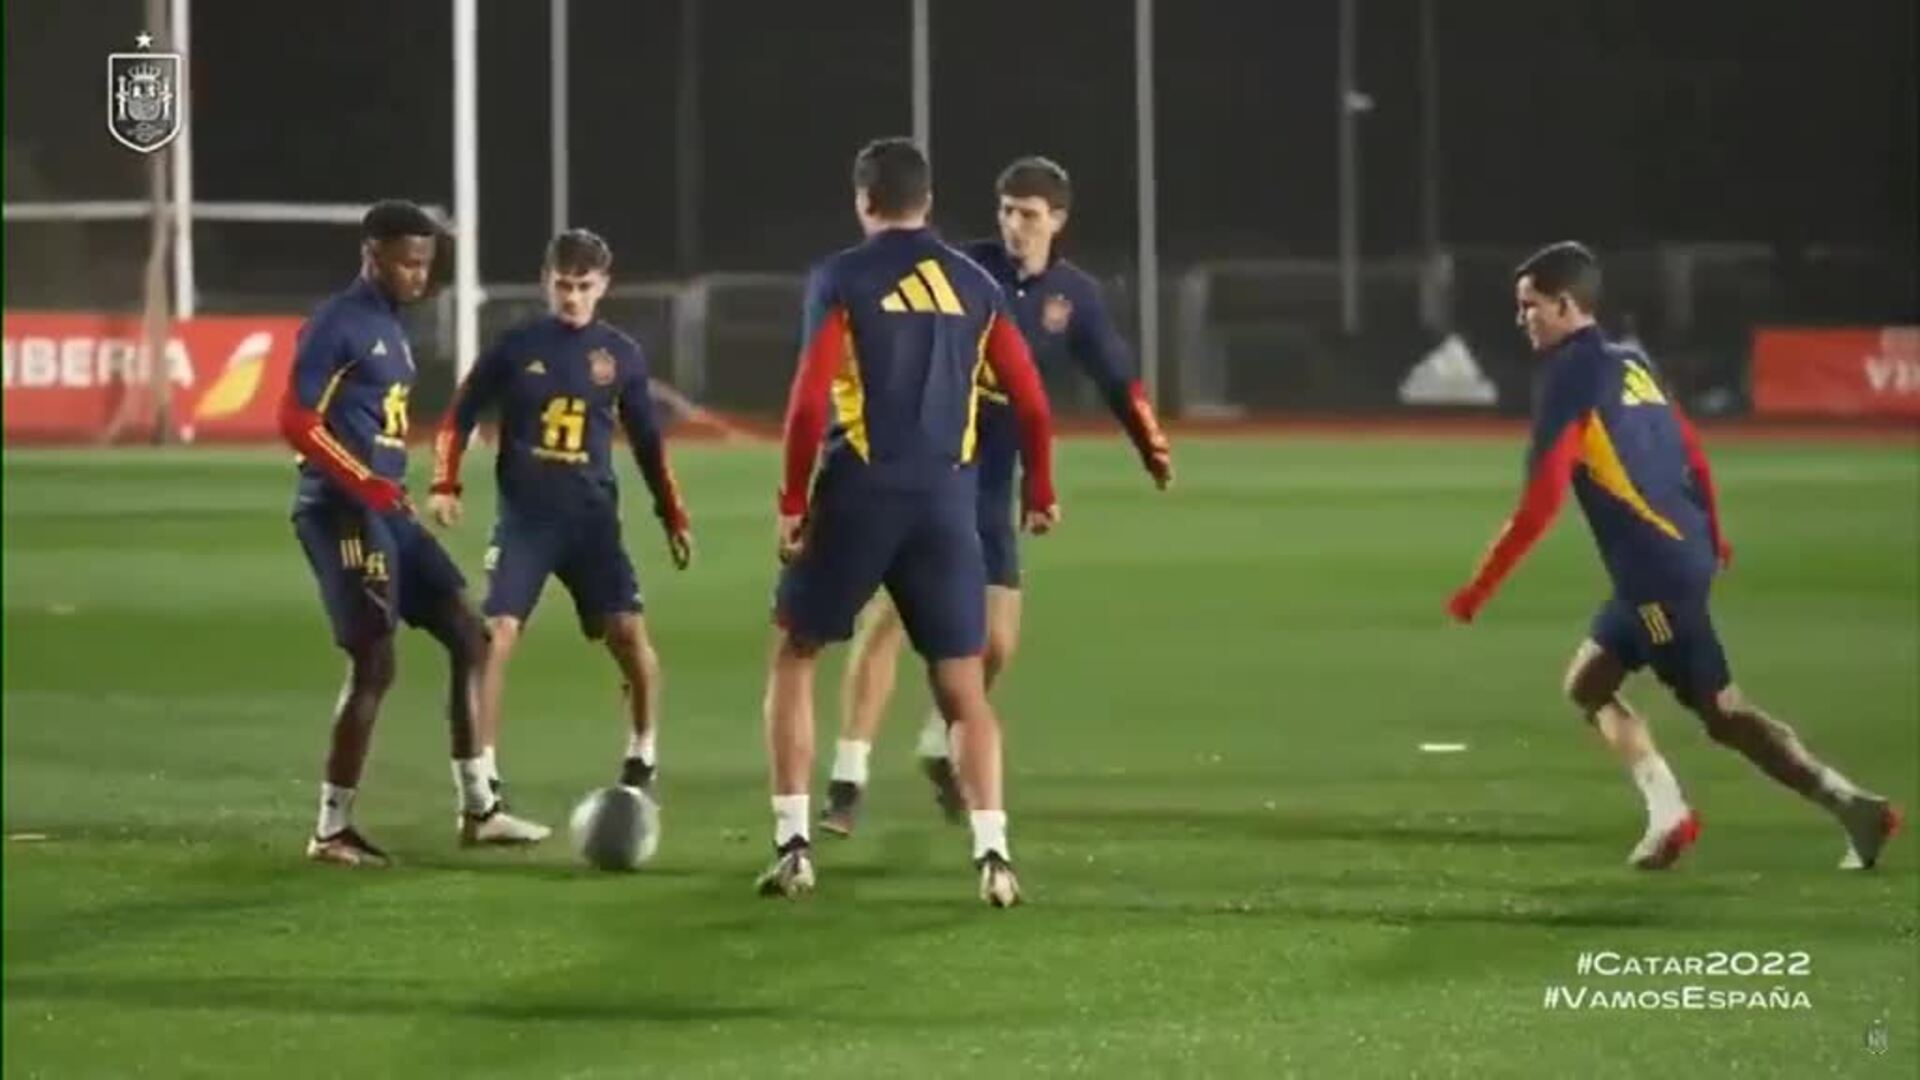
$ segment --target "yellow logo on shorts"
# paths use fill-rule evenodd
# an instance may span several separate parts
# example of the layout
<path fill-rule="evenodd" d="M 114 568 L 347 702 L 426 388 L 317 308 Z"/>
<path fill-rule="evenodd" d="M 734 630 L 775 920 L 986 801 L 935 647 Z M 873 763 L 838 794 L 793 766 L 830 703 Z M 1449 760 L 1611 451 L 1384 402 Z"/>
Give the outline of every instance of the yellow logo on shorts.
<path fill-rule="evenodd" d="M 483 570 L 489 573 L 493 572 L 497 567 L 500 555 L 500 549 L 498 545 L 490 545 L 486 550 L 483 557 Z"/>

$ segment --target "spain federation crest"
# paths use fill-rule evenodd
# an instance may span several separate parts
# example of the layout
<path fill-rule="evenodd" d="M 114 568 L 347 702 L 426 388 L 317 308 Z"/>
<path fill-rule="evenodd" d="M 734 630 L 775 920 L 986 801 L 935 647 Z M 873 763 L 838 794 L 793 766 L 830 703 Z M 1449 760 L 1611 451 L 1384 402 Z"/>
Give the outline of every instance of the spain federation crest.
<path fill-rule="evenodd" d="M 603 348 L 596 348 L 589 353 L 589 372 L 592 382 L 597 386 L 608 386 L 613 384 L 617 377 L 617 362 L 612 353 Z"/>
<path fill-rule="evenodd" d="M 170 144 L 181 133 L 185 103 L 181 93 L 182 57 L 180 53 L 111 53 L 108 58 L 107 89 L 107 128 L 115 140 L 138 153 L 152 153 Z M 150 45 L 151 37 L 142 33 L 138 40 L 141 47 Z"/>
<path fill-rule="evenodd" d="M 1048 296 L 1044 301 L 1042 309 L 1042 326 L 1048 333 L 1057 334 L 1065 332 L 1071 320 L 1073 305 L 1065 296 L 1058 294 Z"/>

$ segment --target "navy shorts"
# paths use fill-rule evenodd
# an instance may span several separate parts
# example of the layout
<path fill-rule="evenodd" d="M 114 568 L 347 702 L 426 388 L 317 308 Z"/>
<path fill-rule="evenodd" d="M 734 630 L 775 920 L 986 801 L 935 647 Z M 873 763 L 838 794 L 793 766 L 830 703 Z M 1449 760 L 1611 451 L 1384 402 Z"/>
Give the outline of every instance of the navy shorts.
<path fill-rule="evenodd" d="M 1649 666 L 1682 704 L 1694 709 L 1708 704 L 1731 683 L 1730 667 L 1710 616 L 1707 593 L 1703 591 L 1655 600 L 1631 600 L 1616 593 L 1594 617 L 1590 632 L 1593 640 L 1631 672 Z"/>
<path fill-rule="evenodd" d="M 591 639 L 603 636 L 608 615 L 642 612 L 643 603 L 634 567 L 625 549 L 617 509 L 546 518 L 503 516 L 496 524 L 485 561 L 490 583 L 483 610 L 488 617 L 509 616 L 525 622 L 532 615 L 548 577 L 556 576 L 571 595 L 582 632 Z"/>
<path fill-rule="evenodd" d="M 843 641 L 851 637 L 857 615 L 880 587 L 886 587 L 917 653 L 930 661 L 980 655 L 985 643 L 985 573 L 977 515 L 977 492 L 971 471 L 955 471 L 927 488 L 887 488 L 871 484 L 856 474 L 824 474 L 816 488 L 804 551 L 781 574 L 775 597 L 775 620 L 796 637 L 818 643 Z"/>
<path fill-rule="evenodd" d="M 977 510 L 977 524 L 986 570 L 987 585 L 1016 589 L 1020 588 L 1020 573 L 1017 525 L 1015 519 L 1015 497 L 1009 490 L 993 488 L 983 484 L 979 490 Z"/>
<path fill-rule="evenodd" d="M 332 500 L 299 507 L 293 516 L 294 529 L 316 579 L 336 643 L 344 649 L 392 632 L 397 618 L 412 626 L 430 628 L 446 617 L 466 586 L 463 575 L 443 547 L 411 513 L 378 514 L 356 503 Z"/>

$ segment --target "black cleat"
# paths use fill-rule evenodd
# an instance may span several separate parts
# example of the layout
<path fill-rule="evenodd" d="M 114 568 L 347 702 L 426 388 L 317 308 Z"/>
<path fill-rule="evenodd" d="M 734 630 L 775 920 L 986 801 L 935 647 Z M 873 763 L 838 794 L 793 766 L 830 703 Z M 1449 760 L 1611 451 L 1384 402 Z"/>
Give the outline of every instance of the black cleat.
<path fill-rule="evenodd" d="M 619 785 L 637 789 L 658 801 L 655 785 L 657 767 L 638 757 L 629 757 L 624 759 L 619 776 Z"/>
<path fill-rule="evenodd" d="M 837 836 L 850 837 L 855 830 L 863 794 L 862 786 L 849 781 L 834 780 L 830 782 L 827 792 L 827 806 L 821 814 L 820 823 L 822 829 Z"/>
<path fill-rule="evenodd" d="M 949 824 L 961 824 L 965 822 L 967 807 L 951 759 L 947 757 L 921 757 L 920 768 L 934 788 L 934 795 L 944 817 Z"/>
<path fill-rule="evenodd" d="M 327 837 L 311 836 L 306 845 L 306 857 L 312 861 L 344 866 L 384 868 L 391 865 L 391 858 L 383 851 L 350 826 Z"/>

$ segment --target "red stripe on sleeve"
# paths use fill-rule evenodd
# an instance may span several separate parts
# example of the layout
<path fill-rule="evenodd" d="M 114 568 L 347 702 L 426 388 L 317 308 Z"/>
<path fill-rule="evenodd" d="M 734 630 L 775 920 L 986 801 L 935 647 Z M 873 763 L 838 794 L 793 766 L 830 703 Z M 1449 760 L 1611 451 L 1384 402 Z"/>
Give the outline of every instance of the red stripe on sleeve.
<path fill-rule="evenodd" d="M 1485 556 L 1465 592 L 1476 601 L 1469 607 L 1476 608 L 1493 594 L 1503 580 L 1547 530 L 1563 503 L 1580 451 L 1588 419 L 1582 418 L 1570 423 L 1539 461 L 1530 479 L 1519 506 Z"/>
<path fill-rule="evenodd" d="M 1028 510 L 1044 510 L 1053 507 L 1057 501 L 1053 485 L 1051 458 L 1052 433 L 1050 407 L 1028 345 L 1016 327 L 1006 318 L 995 315 L 988 331 L 986 360 L 999 385 L 1007 394 L 1015 413 L 1022 441 L 1024 466 L 1023 500 Z"/>
<path fill-rule="evenodd" d="M 847 360 L 844 344 L 849 325 L 844 308 L 831 308 L 811 341 L 804 350 L 791 387 L 784 423 L 783 483 L 779 495 L 780 512 L 785 515 L 802 515 L 807 509 L 810 482 L 816 458 L 828 426 L 830 389 L 841 364 Z"/>
<path fill-rule="evenodd" d="M 1718 509 L 1717 491 L 1707 457 L 1697 431 L 1683 412 L 1676 405 L 1672 410 L 1678 425 L 1691 470 L 1705 502 L 1711 536 L 1717 556 L 1723 564 L 1730 561 L 1731 551 L 1722 531 Z"/>

